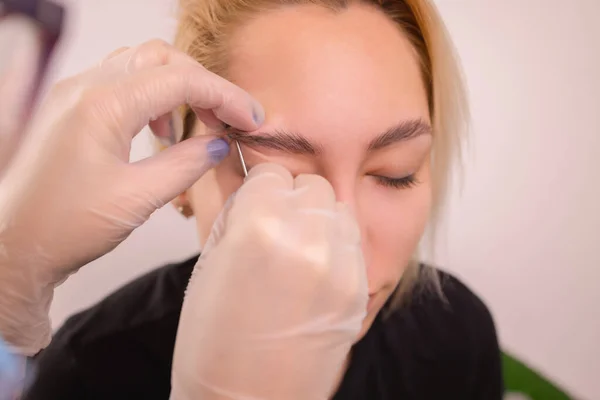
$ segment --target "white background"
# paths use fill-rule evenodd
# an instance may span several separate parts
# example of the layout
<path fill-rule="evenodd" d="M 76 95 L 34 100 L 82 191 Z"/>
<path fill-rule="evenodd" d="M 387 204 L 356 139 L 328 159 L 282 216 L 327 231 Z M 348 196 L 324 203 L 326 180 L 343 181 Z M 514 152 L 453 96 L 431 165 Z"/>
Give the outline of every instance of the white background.
<path fill-rule="evenodd" d="M 440 0 L 436 1 L 456 43 L 463 62 L 471 98 L 473 121 L 472 137 L 463 191 L 455 197 L 436 262 L 459 275 L 486 301 L 494 314 L 503 347 L 521 356 L 581 399 L 600 399 L 600 176 L 600 0 Z M 166 262 L 183 259 L 198 250 L 193 222 L 185 221 L 170 207 L 165 207 L 115 251 L 83 269 L 57 290 L 51 314 L 56 328 L 73 312 L 88 306 L 133 277 Z M 104 55 L 121 46 L 133 45 L 158 36 L 170 41 L 175 24 L 174 0 L 71 0 L 66 36 L 52 71 L 52 80 L 71 75 L 98 62 Z M 135 142 L 132 158 L 139 159 L 152 151 L 146 131 Z"/>

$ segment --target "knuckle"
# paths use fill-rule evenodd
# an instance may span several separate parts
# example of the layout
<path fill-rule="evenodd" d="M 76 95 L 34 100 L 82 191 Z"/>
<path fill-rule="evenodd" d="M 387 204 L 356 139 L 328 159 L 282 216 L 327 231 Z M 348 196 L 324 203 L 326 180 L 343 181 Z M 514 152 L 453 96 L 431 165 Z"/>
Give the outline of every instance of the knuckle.
<path fill-rule="evenodd" d="M 173 47 L 165 41 L 161 39 L 154 39 L 140 45 L 134 52 L 129 62 L 133 69 L 138 69 L 147 64 L 154 64 L 163 65 L 168 63 L 169 57 L 173 50 Z"/>
<path fill-rule="evenodd" d="M 155 52 L 164 51 L 168 51 L 172 49 L 171 45 L 164 40 L 162 39 L 152 39 L 140 45 L 140 50 L 147 51 L 157 51 Z"/>

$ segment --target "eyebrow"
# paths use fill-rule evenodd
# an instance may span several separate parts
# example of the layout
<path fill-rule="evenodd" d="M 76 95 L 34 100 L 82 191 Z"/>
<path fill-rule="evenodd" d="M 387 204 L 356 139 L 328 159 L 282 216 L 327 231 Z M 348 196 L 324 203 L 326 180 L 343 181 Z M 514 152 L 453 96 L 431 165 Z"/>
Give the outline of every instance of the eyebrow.
<path fill-rule="evenodd" d="M 323 152 L 321 147 L 310 142 L 300 134 L 279 129 L 268 132 L 263 132 L 251 135 L 247 133 L 230 128 L 229 127 L 227 135 L 230 139 L 249 146 L 268 148 L 294 154 L 320 155 Z"/>
<path fill-rule="evenodd" d="M 372 140 L 369 145 L 368 149 L 371 151 L 378 150 L 396 143 L 412 139 L 422 135 L 431 134 L 432 130 L 431 126 L 426 122 L 421 119 L 404 120 L 397 125 L 389 129 Z"/>
<path fill-rule="evenodd" d="M 316 143 L 312 143 L 299 133 L 279 129 L 251 134 L 233 129 L 228 127 L 227 132 L 228 137 L 241 143 L 250 146 L 268 148 L 293 154 L 308 155 L 320 155 L 323 151 L 322 146 Z M 432 134 L 432 127 L 426 122 L 421 119 L 412 119 L 403 121 L 380 134 L 369 143 L 368 150 L 373 151 L 384 148 L 396 143 L 409 140 L 425 134 Z"/>

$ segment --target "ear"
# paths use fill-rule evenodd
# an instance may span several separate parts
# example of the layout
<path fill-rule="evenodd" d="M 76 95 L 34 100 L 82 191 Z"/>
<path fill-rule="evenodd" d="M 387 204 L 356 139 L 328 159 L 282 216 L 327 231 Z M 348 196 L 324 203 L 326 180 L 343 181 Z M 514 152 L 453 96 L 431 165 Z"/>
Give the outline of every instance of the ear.
<path fill-rule="evenodd" d="M 187 192 L 184 192 L 171 201 L 171 203 L 176 209 L 176 210 L 186 218 L 193 217 L 194 213 L 189 202 Z"/>

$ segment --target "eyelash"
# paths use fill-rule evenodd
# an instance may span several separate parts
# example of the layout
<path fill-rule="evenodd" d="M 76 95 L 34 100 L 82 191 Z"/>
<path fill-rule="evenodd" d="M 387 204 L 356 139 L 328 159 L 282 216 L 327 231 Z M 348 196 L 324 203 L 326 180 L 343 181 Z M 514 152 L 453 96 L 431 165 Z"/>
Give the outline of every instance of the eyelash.
<path fill-rule="evenodd" d="M 419 183 L 414 174 L 401 178 L 392 178 L 381 176 L 374 176 L 379 184 L 385 187 L 396 189 L 407 189 L 411 188 L 415 186 Z"/>
<path fill-rule="evenodd" d="M 377 181 L 381 185 L 385 187 L 396 189 L 408 189 L 413 187 L 419 184 L 419 182 L 416 178 L 415 173 L 410 175 L 402 178 L 393 178 L 382 176 L 373 176 Z M 251 166 L 247 164 L 247 169 L 250 170 Z"/>

